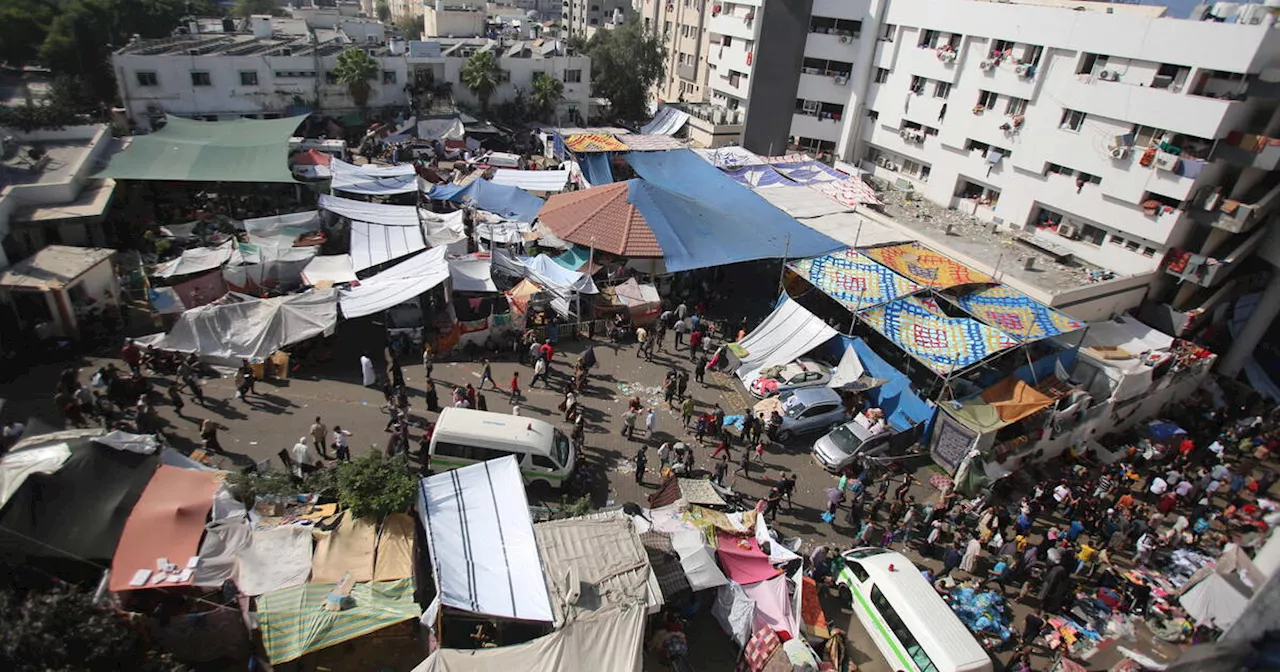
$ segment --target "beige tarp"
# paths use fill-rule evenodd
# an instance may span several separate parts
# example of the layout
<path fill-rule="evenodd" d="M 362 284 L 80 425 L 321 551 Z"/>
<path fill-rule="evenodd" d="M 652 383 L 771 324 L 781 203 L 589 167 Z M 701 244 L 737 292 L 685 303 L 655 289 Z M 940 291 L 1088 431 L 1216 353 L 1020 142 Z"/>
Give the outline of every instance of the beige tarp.
<path fill-rule="evenodd" d="M 356 582 L 370 581 L 373 577 L 375 547 L 377 542 L 377 529 L 375 523 L 368 519 L 356 519 L 348 512 L 339 526 L 319 539 L 313 557 L 311 583 L 339 583 L 347 572 L 351 572 L 351 579 Z"/>
<path fill-rule="evenodd" d="M 1026 417 L 1052 404 L 1053 400 L 1021 380 L 1014 377 L 1009 377 L 982 392 L 980 397 L 994 408 L 1002 421 L 1010 424 Z"/>
<path fill-rule="evenodd" d="M 390 515 L 385 521 L 378 542 L 374 570 L 374 581 L 381 581 L 408 578 L 413 575 L 412 551 L 414 538 L 414 521 L 409 515 L 400 513 Z"/>

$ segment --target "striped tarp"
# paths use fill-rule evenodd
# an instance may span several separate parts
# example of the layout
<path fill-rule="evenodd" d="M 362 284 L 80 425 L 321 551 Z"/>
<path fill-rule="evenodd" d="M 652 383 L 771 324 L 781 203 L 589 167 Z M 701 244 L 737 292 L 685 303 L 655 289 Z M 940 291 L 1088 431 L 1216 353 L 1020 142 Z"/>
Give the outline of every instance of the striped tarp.
<path fill-rule="evenodd" d="M 265 594 L 257 598 L 258 617 L 265 649 L 272 664 L 279 664 L 295 660 L 308 653 L 344 642 L 419 616 L 420 611 L 414 601 L 414 582 L 411 577 L 394 581 L 359 583 L 353 588 L 350 607 L 340 611 L 328 611 L 323 608 L 328 595 L 337 584 L 307 584 Z"/>

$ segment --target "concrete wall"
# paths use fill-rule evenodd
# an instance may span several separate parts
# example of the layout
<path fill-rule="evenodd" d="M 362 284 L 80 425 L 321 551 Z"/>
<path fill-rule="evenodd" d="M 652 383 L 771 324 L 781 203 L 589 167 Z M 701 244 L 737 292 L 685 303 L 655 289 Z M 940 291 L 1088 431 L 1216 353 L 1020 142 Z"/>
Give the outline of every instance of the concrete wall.
<path fill-rule="evenodd" d="M 468 10 L 453 10 L 445 8 L 441 12 L 430 6 L 423 11 L 424 30 L 423 34 L 424 38 L 437 37 L 469 37 L 480 36 L 484 34 L 486 15 L 484 11 Z"/>

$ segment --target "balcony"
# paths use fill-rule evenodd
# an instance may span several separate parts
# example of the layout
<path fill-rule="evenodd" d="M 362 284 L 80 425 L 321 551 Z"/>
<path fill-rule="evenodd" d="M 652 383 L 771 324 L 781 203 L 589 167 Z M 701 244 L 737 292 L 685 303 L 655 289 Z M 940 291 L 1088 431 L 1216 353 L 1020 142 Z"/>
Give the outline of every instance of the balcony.
<path fill-rule="evenodd" d="M 1266 178 L 1247 192 L 1242 199 L 1223 199 L 1217 194 L 1213 195 L 1204 203 L 1193 205 L 1191 211 L 1193 219 L 1201 223 L 1234 233 L 1244 232 L 1252 229 L 1274 212 L 1280 201 L 1280 172 L 1269 174 Z"/>
<path fill-rule="evenodd" d="M 1202 287 L 1212 287 L 1226 276 L 1236 264 L 1247 257 L 1256 249 L 1267 232 L 1266 228 L 1260 228 L 1250 234 L 1238 237 L 1223 248 L 1229 250 L 1227 257 L 1217 258 L 1178 249 L 1171 250 L 1162 264 L 1165 272 L 1183 281 L 1192 282 Z"/>
<path fill-rule="evenodd" d="M 791 135 L 835 142 L 839 141 L 842 125 L 838 117 L 830 115 L 820 115 L 800 111 L 796 111 L 793 115 L 790 131 Z"/>
<path fill-rule="evenodd" d="M 1248 109 L 1242 101 L 1192 95 L 1174 91 L 1102 79 L 1089 75 L 1079 75 L 1076 79 L 1058 83 L 1052 95 L 1068 108 L 1111 119 L 1119 119 L 1203 138 L 1215 138 L 1223 135 L 1224 129 L 1233 128 L 1247 116 Z"/>
<path fill-rule="evenodd" d="M 721 106 L 702 103 L 679 103 L 670 105 L 691 114 L 688 124 L 687 137 L 695 143 L 704 147 L 715 148 L 740 143 L 746 115 L 744 108 L 730 109 Z"/>
<path fill-rule="evenodd" d="M 1273 138 L 1259 135 L 1232 133 L 1216 143 L 1211 154 L 1211 160 L 1223 160 L 1238 166 L 1257 168 L 1267 171 L 1273 171 L 1280 167 L 1280 138 Z"/>

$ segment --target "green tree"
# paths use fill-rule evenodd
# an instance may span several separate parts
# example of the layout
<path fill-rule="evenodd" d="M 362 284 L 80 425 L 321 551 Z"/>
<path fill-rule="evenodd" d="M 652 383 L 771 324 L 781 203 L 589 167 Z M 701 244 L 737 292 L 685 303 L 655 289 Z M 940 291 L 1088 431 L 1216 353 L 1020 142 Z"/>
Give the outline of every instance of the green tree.
<path fill-rule="evenodd" d="M 0 0 L 0 60 L 14 66 L 32 62 L 37 56 L 41 45 L 45 38 L 49 25 L 59 10 L 57 3 L 47 0 Z"/>
<path fill-rule="evenodd" d="M 629 22 L 613 30 L 598 30 L 587 43 L 586 50 L 592 61 L 592 81 L 593 95 L 608 99 L 614 116 L 630 121 L 639 121 L 647 117 L 649 91 L 662 75 L 666 49 L 660 37 L 645 34 L 637 22 Z"/>
<path fill-rule="evenodd" d="M 420 40 L 423 30 L 423 21 L 422 17 L 416 17 L 411 15 L 407 15 L 395 20 L 393 25 L 399 30 L 404 39 L 409 40 Z"/>
<path fill-rule="evenodd" d="M 497 59 L 492 51 L 484 51 L 473 54 L 461 70 L 461 82 L 479 98 L 481 116 L 487 115 L 490 99 L 499 84 L 499 69 Z"/>
<path fill-rule="evenodd" d="M 413 505 L 418 486 L 418 480 L 407 459 L 403 454 L 388 459 L 376 450 L 352 461 L 342 463 L 337 466 L 338 502 L 357 518 L 371 518 L 379 520 L 392 513 L 403 512 Z"/>
<path fill-rule="evenodd" d="M 391 10 L 389 5 L 387 2 L 380 0 L 375 7 L 375 12 L 378 20 L 384 23 L 389 22 L 391 17 Z"/>
<path fill-rule="evenodd" d="M 0 629 L 5 633 L 0 639 L 0 668 L 12 672 L 69 672 L 73 670 L 128 670 L 142 672 L 180 672 L 188 669 L 164 654 L 148 648 L 138 633 L 113 611 L 95 606 L 90 592 L 68 587 L 59 587 L 47 592 L 31 592 L 22 597 L 9 592 L 0 592 Z"/>
<path fill-rule="evenodd" d="M 49 128 L 55 129 L 77 124 L 81 122 L 80 114 L 89 111 L 86 99 L 82 96 L 83 84 L 79 78 L 68 75 L 58 75 L 50 84 L 49 92 L 31 104 L 12 107 L 0 107 L 0 127 L 16 128 L 27 132 Z"/>
<path fill-rule="evenodd" d="M 551 74 L 545 73 L 537 73 L 531 83 L 530 98 L 534 109 L 539 118 L 545 121 L 550 121 L 557 105 L 563 98 L 564 87 L 562 82 Z"/>
<path fill-rule="evenodd" d="M 282 12 L 276 0 L 237 0 L 234 10 L 237 15 L 244 17 L 250 16 L 256 14 L 264 14 L 277 15 L 282 13 Z"/>
<path fill-rule="evenodd" d="M 351 47 L 339 54 L 335 66 L 334 73 L 339 83 L 344 84 L 347 88 L 357 106 L 362 109 L 366 107 L 372 90 L 371 82 L 377 77 L 379 70 L 379 64 L 370 57 L 363 49 L 356 47 Z"/>

